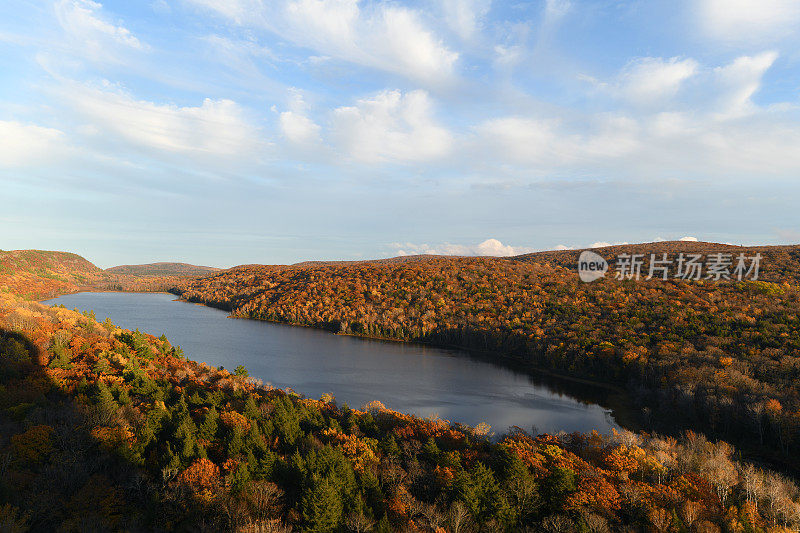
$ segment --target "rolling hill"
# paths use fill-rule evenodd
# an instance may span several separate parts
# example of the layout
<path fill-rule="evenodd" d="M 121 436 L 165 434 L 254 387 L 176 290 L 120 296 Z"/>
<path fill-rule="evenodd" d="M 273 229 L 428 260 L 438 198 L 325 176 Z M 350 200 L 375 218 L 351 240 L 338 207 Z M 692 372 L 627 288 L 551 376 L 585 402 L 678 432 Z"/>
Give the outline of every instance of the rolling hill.
<path fill-rule="evenodd" d="M 152 276 L 200 276 L 212 274 L 223 270 L 224 269 L 213 267 L 192 265 L 186 263 L 164 262 L 159 262 L 155 263 L 134 265 L 123 265 L 107 268 L 104 272 L 117 275 Z"/>
<path fill-rule="evenodd" d="M 183 263 L 158 263 L 142 265 L 125 265 L 103 270 L 78 254 L 56 251 L 30 250 L 15 250 L 13 251 L 0 251 L 0 292 L 15 294 L 30 300 L 40 300 L 71 292 L 99 290 L 149 292 L 156 291 L 166 291 L 190 278 L 220 272 L 217 268 L 191 265 Z"/>
<path fill-rule="evenodd" d="M 103 271 L 80 255 L 66 252 L 34 250 L 15 250 L 13 251 L 0 251 L 0 292 L 7 292 L 20 295 L 30 299 L 44 298 L 63 293 L 73 292 L 80 286 L 85 285 Z"/>

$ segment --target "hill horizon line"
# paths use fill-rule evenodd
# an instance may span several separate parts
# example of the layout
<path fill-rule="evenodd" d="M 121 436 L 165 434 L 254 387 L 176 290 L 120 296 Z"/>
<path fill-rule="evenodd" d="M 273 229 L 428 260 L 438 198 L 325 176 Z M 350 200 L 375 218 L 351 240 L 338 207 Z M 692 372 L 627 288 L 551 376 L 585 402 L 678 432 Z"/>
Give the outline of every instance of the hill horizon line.
<path fill-rule="evenodd" d="M 64 250 L 19 249 L 15 250 L 0 250 L 0 253 L 23 253 L 27 252 L 67 254 L 81 258 L 89 263 L 100 271 L 117 274 L 150 275 L 162 275 L 168 272 L 174 275 L 187 274 L 195 275 L 206 273 L 211 274 L 228 270 L 256 266 L 279 266 L 294 267 L 380 263 L 425 261 L 436 258 L 489 258 L 515 260 L 528 260 L 538 258 L 565 256 L 560 259 L 585 251 L 618 252 L 633 249 L 637 252 L 670 252 L 665 247 L 674 246 L 673 252 L 698 251 L 745 250 L 752 249 L 764 250 L 787 249 L 800 246 L 800 243 L 788 244 L 740 245 L 697 240 L 665 240 L 636 243 L 610 244 L 605 246 L 589 246 L 578 248 L 565 248 L 547 249 L 507 256 L 438 254 L 428 253 L 401 255 L 383 258 L 364 259 L 318 260 L 306 260 L 293 263 L 244 263 L 226 267 L 204 265 L 175 261 L 160 261 L 145 263 L 133 263 L 116 265 L 106 268 L 99 267 L 81 254 Z"/>

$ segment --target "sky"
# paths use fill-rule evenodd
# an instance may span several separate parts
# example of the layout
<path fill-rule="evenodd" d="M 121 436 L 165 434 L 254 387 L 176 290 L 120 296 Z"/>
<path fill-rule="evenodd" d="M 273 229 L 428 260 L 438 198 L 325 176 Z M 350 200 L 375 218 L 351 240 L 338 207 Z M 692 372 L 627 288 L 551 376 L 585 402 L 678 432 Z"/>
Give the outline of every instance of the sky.
<path fill-rule="evenodd" d="M 254 0 L 52 1 L 0 0 L 0 249 L 68 249 L 102 266 L 175 260 L 224 267 L 247 263 L 288 263 L 309 260 L 380 258 L 406 254 L 510 255 L 545 249 L 685 238 L 740 244 L 789 244 L 800 240 L 800 0 L 621 0 L 461 1 Z"/>

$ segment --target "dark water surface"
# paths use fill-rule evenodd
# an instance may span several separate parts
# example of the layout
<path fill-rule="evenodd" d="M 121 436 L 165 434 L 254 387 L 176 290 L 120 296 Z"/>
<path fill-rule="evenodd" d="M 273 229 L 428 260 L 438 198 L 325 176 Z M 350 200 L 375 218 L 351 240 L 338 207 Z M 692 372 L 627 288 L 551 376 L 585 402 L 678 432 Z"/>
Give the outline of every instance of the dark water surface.
<path fill-rule="evenodd" d="M 545 376 L 534 376 L 499 366 L 465 352 L 412 344 L 373 340 L 337 335 L 325 331 L 244 319 L 229 319 L 225 311 L 174 300 L 175 295 L 159 293 L 77 293 L 42 302 L 83 310 L 94 310 L 99 321 L 108 317 L 120 327 L 139 330 L 158 336 L 164 333 L 173 345 L 180 345 L 188 358 L 231 369 L 243 363 L 251 375 L 280 388 L 289 387 L 308 397 L 318 398 L 325 393 L 332 393 L 339 403 L 346 402 L 354 408 L 376 399 L 395 410 L 426 416 L 435 414 L 448 420 L 474 425 L 481 422 L 489 423 L 494 431 L 500 433 L 515 425 L 528 430 L 534 427 L 543 432 L 599 430 L 608 433 L 615 424 L 609 411 L 592 402 L 602 400 L 605 393 L 602 389 Z"/>

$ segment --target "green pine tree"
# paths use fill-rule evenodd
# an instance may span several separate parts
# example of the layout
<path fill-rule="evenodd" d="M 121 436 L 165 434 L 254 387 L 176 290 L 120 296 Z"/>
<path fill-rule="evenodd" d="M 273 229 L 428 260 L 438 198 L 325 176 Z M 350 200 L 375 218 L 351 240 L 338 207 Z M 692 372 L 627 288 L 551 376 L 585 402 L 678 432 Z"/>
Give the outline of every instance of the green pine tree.
<path fill-rule="evenodd" d="M 301 503 L 302 514 L 305 524 L 304 530 L 309 532 L 322 533 L 334 531 L 338 526 L 341 520 L 343 511 L 343 503 L 339 492 L 335 484 L 328 478 L 317 478 L 312 487 L 306 494 Z"/>
<path fill-rule="evenodd" d="M 205 414 L 198 433 L 200 438 L 210 441 L 214 440 L 218 430 L 218 425 L 219 415 L 215 407 L 211 407 Z"/>

